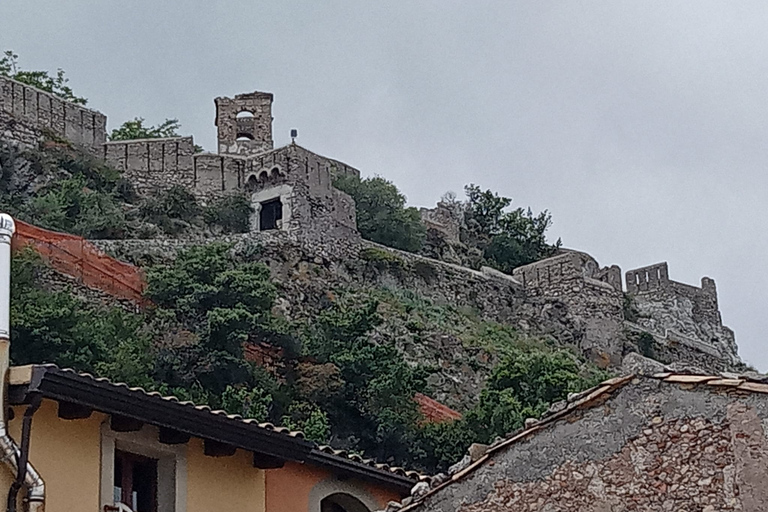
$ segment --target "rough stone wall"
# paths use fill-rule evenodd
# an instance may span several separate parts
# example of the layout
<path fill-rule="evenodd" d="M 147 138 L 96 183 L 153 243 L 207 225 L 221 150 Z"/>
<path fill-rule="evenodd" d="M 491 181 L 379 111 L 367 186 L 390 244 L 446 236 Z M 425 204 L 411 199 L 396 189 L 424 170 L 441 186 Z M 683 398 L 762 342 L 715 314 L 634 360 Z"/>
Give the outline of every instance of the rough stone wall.
<path fill-rule="evenodd" d="M 64 100 L 54 95 L 0 75 L 0 136 L 25 146 L 35 145 L 44 132 L 90 148 L 99 149 L 106 139 L 106 116 L 98 112 Z"/>
<path fill-rule="evenodd" d="M 271 108 L 273 97 L 272 93 L 254 92 L 237 95 L 233 98 L 221 97 L 215 99 L 216 111 L 215 123 L 218 129 L 218 153 L 223 154 L 238 154 L 243 155 L 259 153 L 273 149 L 272 122 Z"/>
<path fill-rule="evenodd" d="M 417 509 L 424 512 L 490 512 L 516 510 L 548 512 L 700 511 L 704 512 L 731 511 L 754 512 L 768 510 L 768 489 L 765 485 L 765 475 L 768 471 L 768 395 L 757 393 L 742 394 L 688 389 L 642 377 L 636 384 L 626 386 L 602 404 L 584 411 L 579 419 L 564 419 L 494 454 L 481 468 L 430 496 Z"/>
<path fill-rule="evenodd" d="M 620 363 L 624 348 L 623 321 L 623 297 L 620 281 L 620 271 L 618 267 L 600 268 L 596 261 L 587 254 L 575 251 L 567 251 L 561 254 L 514 270 L 513 275 L 525 288 L 526 294 L 531 297 L 554 299 L 566 304 L 567 314 L 583 333 L 583 337 L 578 341 L 579 348 L 595 360 L 605 365 Z M 616 280 L 617 274 L 619 278 L 618 284 Z"/>
<path fill-rule="evenodd" d="M 194 188 L 195 182 L 193 163 L 194 145 L 192 137 L 178 137 L 174 138 L 148 139 L 106 142 L 103 146 L 103 158 L 117 169 L 122 171 L 124 177 L 132 182 L 137 192 L 143 195 L 153 195 L 168 189 L 175 185 L 181 186 L 190 190 Z"/>
<path fill-rule="evenodd" d="M 425 208 L 420 208 L 421 219 L 427 228 L 437 230 L 442 236 L 447 243 L 460 243 L 460 231 L 462 223 L 461 212 L 452 207 L 448 204 L 440 201 L 436 207 L 431 209 Z"/>
<path fill-rule="evenodd" d="M 701 279 L 701 288 L 674 281 L 669 279 L 668 264 L 664 263 L 629 271 L 626 275 L 628 291 L 631 295 L 633 304 L 639 314 L 634 323 L 654 336 L 663 340 L 665 344 L 682 344 L 712 355 L 719 354 L 726 362 L 733 363 L 738 362 L 737 348 L 733 331 L 723 325 L 718 305 L 716 286 L 714 280 L 706 277 Z"/>

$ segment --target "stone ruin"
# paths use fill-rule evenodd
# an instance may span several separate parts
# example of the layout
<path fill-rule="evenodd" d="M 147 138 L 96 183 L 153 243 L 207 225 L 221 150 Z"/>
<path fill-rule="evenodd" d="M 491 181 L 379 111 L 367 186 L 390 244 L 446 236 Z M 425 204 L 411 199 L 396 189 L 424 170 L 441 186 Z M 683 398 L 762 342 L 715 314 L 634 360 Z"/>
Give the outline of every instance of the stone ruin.
<path fill-rule="evenodd" d="M 646 333 L 652 336 L 660 352 L 657 356 L 672 361 L 682 361 L 708 368 L 725 369 L 740 363 L 733 331 L 722 323 L 714 280 L 707 277 L 702 278 L 700 287 L 669 280 L 668 264 L 664 262 L 626 272 L 626 293 L 622 286 L 621 269 L 616 265 L 601 268 L 595 259 L 583 252 L 562 249 L 561 254 L 515 269 L 512 274 L 526 290 L 528 297 L 555 298 L 567 304 L 569 313 L 582 324 L 585 335 L 580 348 L 597 360 L 606 359 L 613 365 L 618 365 L 627 348 L 623 344 L 630 333 Z"/>
<path fill-rule="evenodd" d="M 53 95 L 4 77 L 0 77 L 0 135 L 21 145 L 32 146 L 44 135 L 63 138 L 91 149 L 123 173 L 141 196 L 153 195 L 177 185 L 190 190 L 203 205 L 231 194 L 249 194 L 256 212 L 251 223 L 253 231 L 276 230 L 301 234 L 308 238 L 357 238 L 353 198 L 332 186 L 335 175 L 360 175 L 358 170 L 344 163 L 318 155 L 293 143 L 274 150 L 272 132 L 272 94 L 259 92 L 237 95 L 233 98 L 220 97 L 215 99 L 216 113 L 215 124 L 218 130 L 218 153 L 196 152 L 192 136 L 106 142 L 106 115 L 62 100 Z"/>
<path fill-rule="evenodd" d="M 256 210 L 251 223 L 251 233 L 290 234 L 313 245 L 319 253 L 334 243 L 353 253 L 361 248 L 353 199 L 333 186 L 334 177 L 344 175 L 360 176 L 358 169 L 312 152 L 294 143 L 275 149 L 272 134 L 272 94 L 259 92 L 215 98 L 218 153 L 196 152 L 193 137 L 182 137 L 119 141 L 106 141 L 106 116 L 5 77 L 0 77 L 0 136 L 24 146 L 34 146 L 43 135 L 64 138 L 87 148 L 119 169 L 141 195 L 154 195 L 177 185 L 190 190 L 203 205 L 232 194 L 247 194 Z M 565 323 L 577 334 L 566 341 L 604 365 L 618 365 L 627 349 L 627 341 L 632 333 L 648 333 L 662 352 L 659 357 L 722 370 L 740 364 L 733 332 L 721 322 L 714 280 L 703 277 L 700 288 L 670 280 L 666 262 L 626 272 L 626 293 L 623 287 L 619 266 L 602 267 L 587 253 L 563 249 L 553 257 L 515 269 L 512 277 L 487 268 L 477 271 L 436 260 L 429 263 L 442 270 L 425 295 L 439 298 L 445 289 L 452 289 L 451 300 L 461 295 L 492 318 L 516 318 L 514 325 L 526 329 L 528 325 L 546 326 L 556 322 Z M 458 243 L 462 218 L 449 203 L 441 202 L 433 209 L 420 210 L 425 225 L 449 244 Z M 484 296 L 478 281 L 490 282 L 498 297 Z M 511 304 L 523 314 L 500 313 L 504 309 L 488 303 Z"/>

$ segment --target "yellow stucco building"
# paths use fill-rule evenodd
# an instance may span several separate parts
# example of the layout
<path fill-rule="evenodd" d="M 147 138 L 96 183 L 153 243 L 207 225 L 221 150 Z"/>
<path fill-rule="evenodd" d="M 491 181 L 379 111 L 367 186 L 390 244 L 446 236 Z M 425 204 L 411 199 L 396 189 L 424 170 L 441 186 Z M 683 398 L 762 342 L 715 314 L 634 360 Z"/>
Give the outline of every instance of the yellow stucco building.
<path fill-rule="evenodd" d="M 420 475 L 318 446 L 304 439 L 302 434 L 167 397 L 49 365 L 38 365 L 10 368 L 8 395 L 13 414 L 8 426 L 11 437 L 23 448 L 22 418 L 28 417 L 29 462 L 44 482 L 46 512 L 104 511 L 163 512 L 367 512 L 385 508 L 388 501 L 402 499 L 418 480 Z M 0 498 L 5 498 L 15 476 L 7 466 L 0 470 Z M 23 510 L 24 488 L 19 493 L 19 510 Z"/>

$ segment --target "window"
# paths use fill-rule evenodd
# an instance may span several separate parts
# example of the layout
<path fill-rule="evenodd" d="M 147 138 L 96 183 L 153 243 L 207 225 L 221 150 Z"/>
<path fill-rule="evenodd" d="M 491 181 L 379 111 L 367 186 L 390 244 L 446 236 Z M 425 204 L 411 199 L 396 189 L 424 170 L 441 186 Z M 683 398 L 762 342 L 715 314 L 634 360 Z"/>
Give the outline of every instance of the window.
<path fill-rule="evenodd" d="M 163 512 L 186 512 L 187 481 L 186 444 L 171 442 L 165 442 L 156 428 L 145 425 L 138 431 L 125 432 L 112 430 L 109 421 L 102 424 L 100 502 L 102 511 Z"/>
<path fill-rule="evenodd" d="M 259 227 L 260 231 L 279 229 L 281 224 L 283 206 L 279 198 L 275 198 L 261 203 L 260 218 L 260 225 Z"/>
<path fill-rule="evenodd" d="M 157 489 L 158 469 L 157 460 L 115 449 L 114 456 L 114 502 L 126 505 L 134 512 L 157 512 Z"/>
<path fill-rule="evenodd" d="M 237 112 L 236 118 L 239 119 L 249 118 L 253 118 L 254 116 L 253 112 L 246 110 L 245 110 L 238 113 Z"/>
<path fill-rule="evenodd" d="M 249 133 L 241 132 L 242 133 L 237 133 L 236 140 L 239 141 L 251 141 L 255 140 L 253 135 Z"/>

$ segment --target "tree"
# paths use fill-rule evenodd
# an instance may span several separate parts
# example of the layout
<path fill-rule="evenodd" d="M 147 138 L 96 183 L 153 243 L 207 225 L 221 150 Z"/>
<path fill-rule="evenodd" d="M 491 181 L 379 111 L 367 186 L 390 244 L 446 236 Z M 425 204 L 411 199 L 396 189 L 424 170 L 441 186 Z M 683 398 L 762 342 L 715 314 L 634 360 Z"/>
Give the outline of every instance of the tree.
<path fill-rule="evenodd" d="M 334 185 L 351 196 L 355 201 L 358 231 L 366 239 L 405 251 L 416 252 L 422 247 L 426 232 L 417 209 L 412 207 L 406 207 L 406 198 L 393 183 L 380 177 L 360 179 L 354 176 L 341 176 L 335 180 Z"/>
<path fill-rule="evenodd" d="M 545 347 L 526 346 L 509 348 L 506 355 L 493 370 L 482 391 L 478 402 L 473 408 L 466 412 L 461 420 L 439 425 L 428 425 L 421 429 L 420 438 L 426 452 L 435 458 L 426 460 L 426 465 L 445 469 L 450 464 L 459 460 L 472 442 L 490 443 L 496 436 L 504 436 L 522 427 L 526 418 L 538 418 L 548 409 L 551 403 L 565 399 L 569 393 L 581 391 L 597 384 L 609 376 L 605 372 L 584 364 L 566 350 L 550 350 Z"/>
<path fill-rule="evenodd" d="M 109 137 L 113 141 L 141 139 L 179 137 L 180 122 L 176 119 L 167 119 L 158 126 L 144 126 L 145 118 L 136 117 L 132 120 L 124 122 L 119 128 L 113 129 Z"/>
<path fill-rule="evenodd" d="M 15 80 L 51 93 L 67 101 L 82 105 L 86 104 L 87 100 L 81 97 L 75 96 L 71 88 L 66 85 L 69 81 L 65 76 L 65 72 L 61 69 L 57 69 L 56 75 L 52 77 L 47 71 L 31 71 L 21 70 L 18 65 L 18 55 L 11 50 L 6 50 L 0 60 L 0 76 L 6 76 Z"/>
<path fill-rule="evenodd" d="M 465 221 L 468 233 L 464 234 L 467 241 L 483 250 L 483 255 L 487 264 L 504 272 L 511 273 L 516 267 L 528 264 L 553 255 L 561 243 L 559 239 L 554 245 L 547 244 L 546 233 L 552 223 L 550 213 L 546 210 L 536 215 L 529 209 L 519 208 L 509 211 L 508 207 L 513 203 L 510 198 L 500 196 L 490 190 L 483 191 L 475 184 L 466 185 L 467 204 L 465 210 Z"/>

